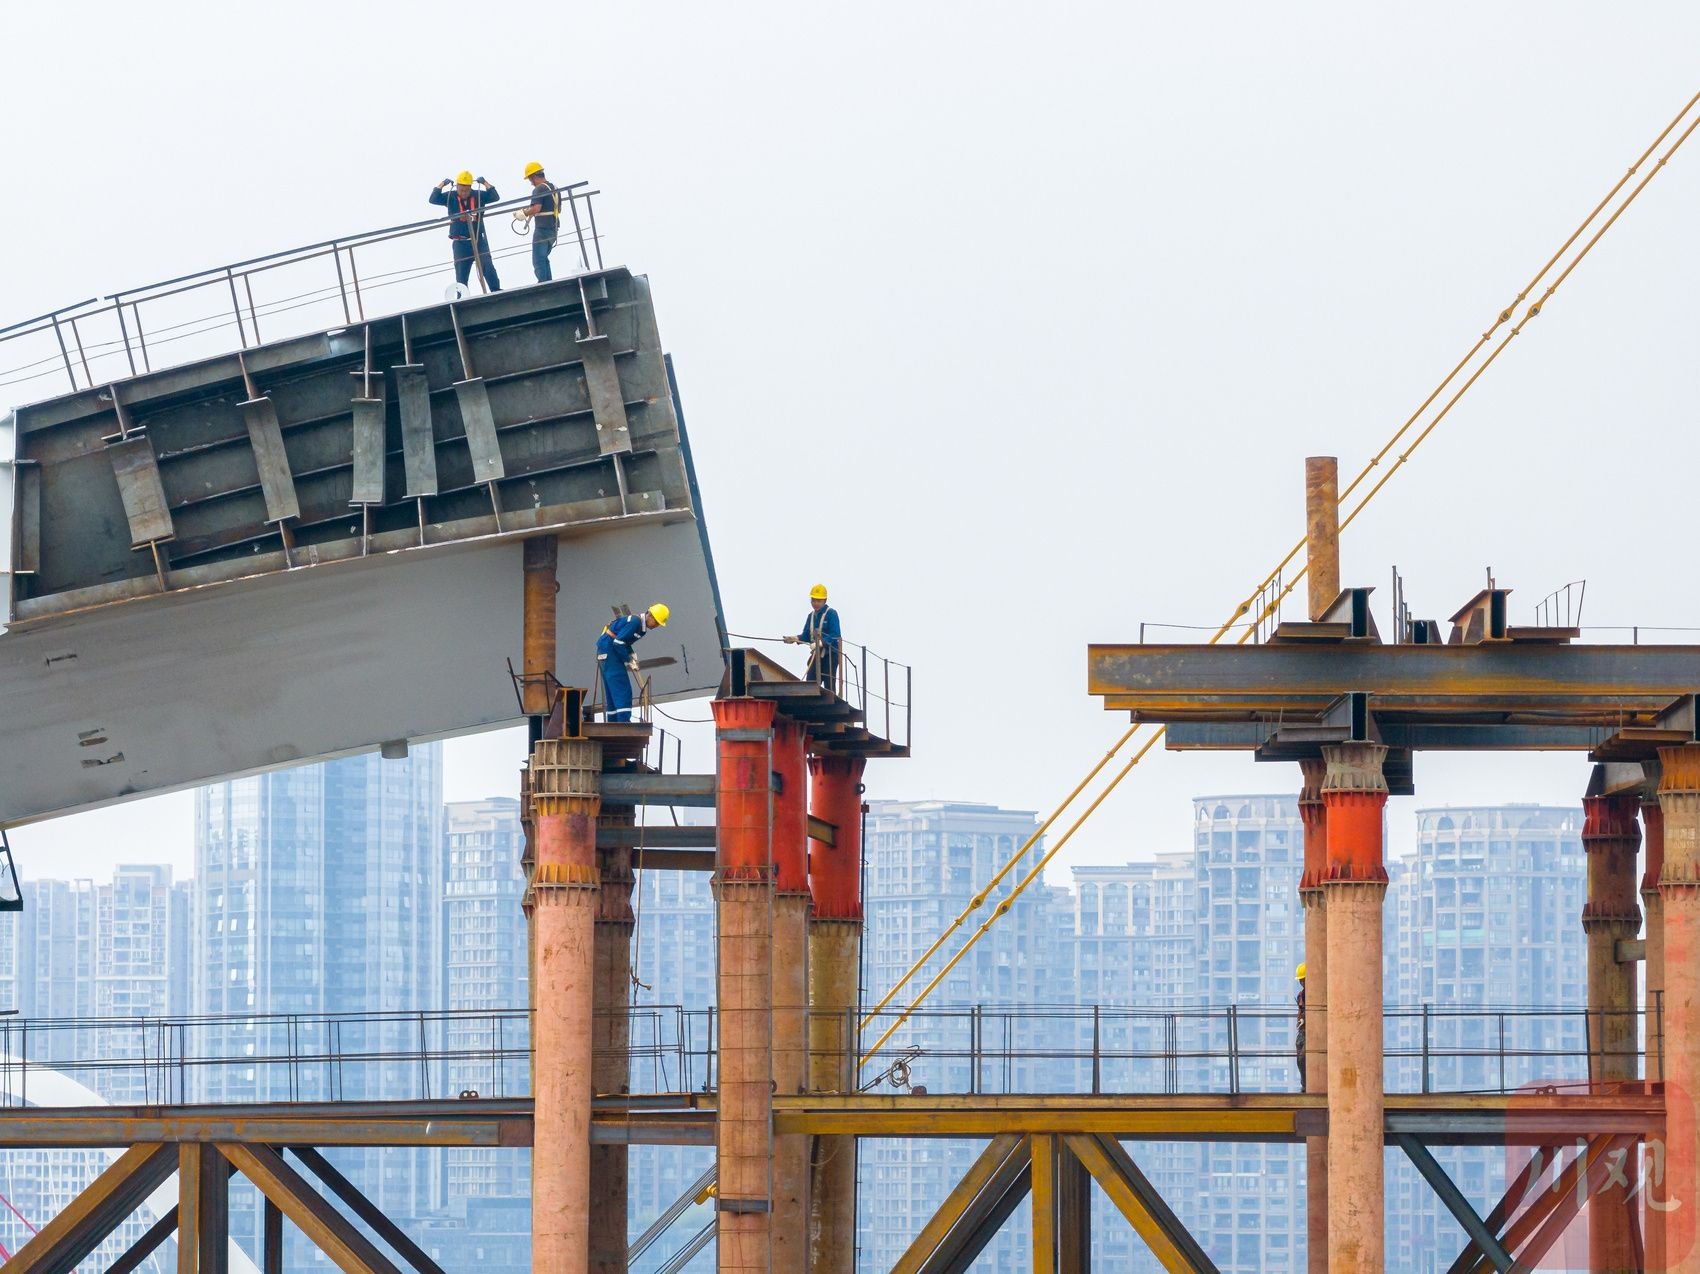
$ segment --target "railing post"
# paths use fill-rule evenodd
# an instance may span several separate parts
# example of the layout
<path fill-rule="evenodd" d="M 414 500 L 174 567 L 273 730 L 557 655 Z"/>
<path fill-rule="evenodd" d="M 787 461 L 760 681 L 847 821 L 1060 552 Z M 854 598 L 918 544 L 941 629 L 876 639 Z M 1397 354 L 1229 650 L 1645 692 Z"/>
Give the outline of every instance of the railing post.
<path fill-rule="evenodd" d="M 64 365 L 70 381 L 71 388 L 74 392 L 77 388 L 76 378 L 56 315 L 49 318 L 54 331 Z"/>
<path fill-rule="evenodd" d="M 1237 1005 L 1230 1004 L 1227 1008 L 1227 1018 L 1229 1042 L 1230 1090 L 1236 1096 L 1240 1091 L 1240 1081 L 1238 1039 Z"/>
<path fill-rule="evenodd" d="M 136 375 L 136 368 L 133 354 L 123 314 L 123 304 L 121 299 L 115 299 L 114 309 L 120 326 L 121 337 L 125 350 L 131 376 Z"/>
<path fill-rule="evenodd" d="M 235 318 L 239 333 L 239 341 L 243 349 L 248 348 L 246 329 L 242 318 L 239 299 L 235 288 L 233 271 L 227 266 L 225 271 Z"/>
<path fill-rule="evenodd" d="M 340 255 L 340 246 L 334 241 L 330 244 L 338 280 L 339 293 L 346 323 L 353 323 L 352 314 L 350 310 Z"/>
<path fill-rule="evenodd" d="M 1505 1015 L 1502 1011 L 1497 1013 L 1499 1066 L 1500 1080 L 1500 1090 L 1503 1094 L 1507 1089 L 1506 1059 L 1505 1044 Z"/>
<path fill-rule="evenodd" d="M 1421 1045 L 1421 1092 L 1427 1094 L 1431 1091 L 1429 1062 L 1430 1054 L 1430 1005 L 1426 1001 L 1422 1006 Z"/>
<path fill-rule="evenodd" d="M 970 1009 L 970 1093 L 977 1095 L 981 1090 L 980 1067 L 980 1059 L 982 1044 L 982 1029 L 981 1006 L 977 1004 Z"/>
<path fill-rule="evenodd" d="M 1092 1095 L 1099 1095 L 1101 1090 L 1101 1007 L 1095 1004 L 1093 1008 L 1092 1047 Z"/>

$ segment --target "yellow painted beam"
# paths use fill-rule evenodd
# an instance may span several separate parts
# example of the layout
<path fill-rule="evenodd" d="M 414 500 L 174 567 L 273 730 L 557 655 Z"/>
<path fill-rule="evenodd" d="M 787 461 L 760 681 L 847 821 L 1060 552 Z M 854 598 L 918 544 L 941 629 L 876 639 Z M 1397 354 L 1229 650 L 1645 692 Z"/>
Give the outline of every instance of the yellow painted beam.
<path fill-rule="evenodd" d="M 41 1270 L 62 1268 L 57 1259 L 61 1247 L 73 1234 L 89 1224 L 116 1226 L 135 1206 L 124 1207 L 132 1195 L 137 1203 L 169 1175 L 169 1148 L 157 1143 L 131 1146 L 24 1245 L 5 1266 L 9 1274 L 36 1274 Z"/>
<path fill-rule="evenodd" d="M 1022 1139 L 1016 1134 L 1005 1134 L 994 1138 L 927 1223 L 892 1269 L 891 1274 L 916 1274 L 962 1218 L 967 1210 L 1020 1145 Z"/>
<path fill-rule="evenodd" d="M 182 1143 L 178 1148 L 178 1181 L 179 1187 L 178 1220 L 178 1274 L 199 1274 L 202 1192 L 202 1146 L 198 1143 Z"/>
<path fill-rule="evenodd" d="M 1099 1145 L 1091 1137 L 1071 1135 L 1065 1139 L 1068 1146 L 1143 1240 L 1162 1266 L 1172 1274 L 1193 1274 L 1191 1265 L 1150 1213 Z"/>
<path fill-rule="evenodd" d="M 1047 1133 L 1030 1136 L 1031 1156 L 1032 1243 L 1032 1274 L 1056 1274 L 1057 1235 L 1056 1230 L 1057 1195 L 1056 1184 L 1056 1139 Z"/>
<path fill-rule="evenodd" d="M 330 1203 L 268 1147 L 223 1142 L 217 1149 L 299 1228 L 322 1251 L 346 1274 L 401 1274 L 400 1270 L 335 1210 Z"/>
<path fill-rule="evenodd" d="M 1006 1131 L 1026 1134 L 1097 1133 L 1133 1138 L 1203 1136 L 1298 1139 L 1291 1112 L 1136 1112 L 1045 1110 L 1010 1112 L 993 1108 L 984 1110 L 892 1112 L 776 1112 L 773 1131 L 777 1134 L 892 1136 L 990 1137 Z"/>

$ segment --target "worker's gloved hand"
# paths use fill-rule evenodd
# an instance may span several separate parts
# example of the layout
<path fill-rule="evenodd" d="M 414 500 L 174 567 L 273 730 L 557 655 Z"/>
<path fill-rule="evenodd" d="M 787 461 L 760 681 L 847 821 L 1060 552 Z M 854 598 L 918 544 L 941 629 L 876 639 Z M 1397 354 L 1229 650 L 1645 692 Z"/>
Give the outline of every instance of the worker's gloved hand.
<path fill-rule="evenodd" d="M 636 673 L 640 671 L 639 661 L 634 657 L 627 662 L 627 667 L 629 671 Z"/>
<path fill-rule="evenodd" d="M 786 644 L 798 644 L 800 639 L 795 636 L 791 635 L 786 635 L 783 639 Z"/>
<path fill-rule="evenodd" d="M 439 183 L 440 188 L 445 188 L 453 185 L 454 183 L 452 178 L 446 177 Z"/>
<path fill-rule="evenodd" d="M 479 185 L 487 186 L 488 182 L 483 177 L 479 177 L 475 179 Z"/>

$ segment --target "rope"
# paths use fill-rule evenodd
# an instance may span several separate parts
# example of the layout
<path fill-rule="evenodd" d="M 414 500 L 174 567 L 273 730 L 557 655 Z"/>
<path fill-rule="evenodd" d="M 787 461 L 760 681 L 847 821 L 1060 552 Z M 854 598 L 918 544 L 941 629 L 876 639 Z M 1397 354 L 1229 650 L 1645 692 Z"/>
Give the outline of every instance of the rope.
<path fill-rule="evenodd" d="M 1494 321 L 1470 349 L 1399 428 L 1363 467 L 1340 494 L 1339 499 L 1342 506 L 1421 416 L 1438 398 L 1490 339 L 1495 331 L 1512 317 L 1516 305 L 1521 304 L 1565 253 L 1630 179 L 1653 152 L 1700 100 L 1700 93 L 1696 93 L 1679 111 L 1633 164 L 1533 277 L 1499 313 Z M 1229 627 L 1255 603 L 1258 597 L 1304 549 L 1305 541 L 1302 537 L 1237 607 L 1233 615 L 1223 626 L 1224 631 Z M 1622 207 L 1627 206 L 1651 177 L 1650 173 Z M 1545 295 L 1550 295 L 1569 273 L 1568 269 Z M 1585 256 L 1599 237 L 1597 233 L 1580 255 Z M 1668 151 L 1654 169 L 1655 174 L 1670 156 Z M 1692 123 L 1675 145 L 1679 145 L 1694 128 Z M 1603 234 L 1619 214 L 1615 213 L 1599 233 Z M 1538 312 L 1541 303 L 1537 302 L 1525 320 Z M 1410 450 L 1414 450 L 1430 430 L 1426 430 Z M 1290 585 L 1280 593 L 1281 599 L 1293 590 Z M 1367 501 L 1367 497 L 1352 514 L 1353 518 Z M 1406 457 L 1402 456 L 1394 469 L 1403 464 Z M 1295 577 L 1293 586 L 1303 574 L 1302 567 L 1300 575 Z M 1371 491 L 1379 490 L 1380 483 Z M 1267 607 L 1263 614 L 1271 613 Z"/>
<path fill-rule="evenodd" d="M 1697 116 L 1515 325 L 1391 466 L 1355 504 L 1339 526 L 1342 534 L 1407 461 L 1531 319 L 1535 317 L 1597 243 L 1700 124 Z M 1477 354 L 1589 226 L 1700 99 L 1698 92 L 1680 111 L 1475 344 L 1362 469 L 1340 495 L 1337 507 L 1344 508 L 1351 495 Z M 1072 835 L 1166 732 L 1160 726 L 1059 840 L 996 908 L 860 1060 L 863 1066 L 871 1059 L 1037 876 Z M 1100 771 L 1129 743 L 1141 725 L 1136 722 L 1026 842 L 863 1020 L 864 1028 L 919 971 L 995 887 Z M 1302 537 L 1205 643 L 1217 645 L 1303 550 L 1307 541 Z M 1308 573 L 1306 562 L 1268 600 L 1235 643 L 1245 645 Z"/>

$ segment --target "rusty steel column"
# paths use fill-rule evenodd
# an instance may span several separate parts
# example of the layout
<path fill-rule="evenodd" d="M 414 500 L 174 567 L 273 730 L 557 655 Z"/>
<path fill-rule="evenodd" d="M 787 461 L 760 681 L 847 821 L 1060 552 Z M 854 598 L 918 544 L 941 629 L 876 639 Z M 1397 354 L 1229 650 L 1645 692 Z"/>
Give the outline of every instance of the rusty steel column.
<path fill-rule="evenodd" d="M 1328 1106 L 1327 1196 L 1328 1270 L 1336 1274 L 1376 1274 L 1384 1269 L 1384 1132 L 1382 916 L 1388 877 L 1384 868 L 1383 816 L 1388 790 L 1383 773 L 1386 746 L 1356 741 L 1322 748 L 1327 771 L 1322 786 L 1327 832 L 1327 866 L 1323 882 L 1327 914 L 1327 1017 L 1326 1089 Z"/>
<path fill-rule="evenodd" d="M 1319 621 L 1338 596 L 1340 588 L 1338 496 L 1338 463 L 1336 457 L 1308 457 L 1305 462 L 1305 484 L 1308 614 L 1312 622 Z"/>
<path fill-rule="evenodd" d="M 1585 796 L 1582 841 L 1587 858 L 1587 897 L 1581 919 L 1587 938 L 1587 990 L 1591 1084 L 1609 1091 L 1636 1077 L 1638 1056 L 1636 1007 L 1637 983 L 1635 963 L 1618 959 L 1618 942 L 1635 939 L 1640 927 L 1635 870 L 1640 835 L 1636 820 L 1639 798 L 1633 794 Z M 1597 1271 L 1627 1272 L 1638 1268 L 1631 1216 L 1623 1191 L 1613 1190 L 1593 1194 L 1588 1207 L 1589 1269 Z"/>
<path fill-rule="evenodd" d="M 533 746 L 530 774 L 537 861 L 532 885 L 535 1005 L 532 1033 L 534 1051 L 534 1138 L 532 1158 L 533 1266 L 565 1274 L 585 1274 L 589 1267 L 590 1237 L 589 1221 L 594 989 L 594 930 L 599 891 L 595 846 L 602 745 L 582 739 L 542 739 Z"/>
<path fill-rule="evenodd" d="M 835 755 L 810 756 L 811 792 L 810 813 L 835 827 L 835 845 L 811 839 L 809 868 L 814 915 L 809 936 L 811 1087 L 818 1091 L 854 1091 L 859 1060 L 857 1018 L 860 1000 L 860 964 L 863 917 L 861 893 L 862 834 L 861 781 L 866 759 Z M 857 1142 L 853 1134 L 816 1137 L 811 1156 L 810 1235 L 810 1269 L 818 1274 L 854 1274 L 856 1249 Z"/>
<path fill-rule="evenodd" d="M 554 535 L 524 540 L 523 551 L 524 588 L 523 596 L 522 705 L 526 716 L 546 716 L 551 709 L 545 675 L 554 673 L 557 662 L 557 570 L 559 541 Z"/>
<path fill-rule="evenodd" d="M 772 864 L 772 739 L 774 703 L 750 698 L 728 698 L 713 701 L 718 751 L 718 969 L 719 1071 L 716 1125 L 718 1179 L 717 1268 L 721 1271 L 771 1271 L 774 1267 L 771 1242 L 772 1016 L 772 938 L 774 891 Z"/>
<path fill-rule="evenodd" d="M 1664 984 L 1664 937 L 1663 904 L 1659 889 L 1664 857 L 1664 818 L 1657 794 L 1658 770 L 1657 762 L 1643 762 L 1648 784 L 1640 797 L 1645 849 L 1645 867 L 1641 887 L 1645 924 L 1644 976 L 1645 980 L 1644 1059 L 1643 1077 L 1655 1083 L 1663 1078 L 1662 996 Z M 1663 1270 L 1666 1266 L 1664 1214 L 1655 1208 L 1643 1206 L 1639 1212 L 1642 1221 L 1645 1264 L 1647 1270 Z M 1653 1148 L 1643 1142 L 1642 1154 Z"/>
<path fill-rule="evenodd" d="M 1320 1095 L 1327 1092 L 1327 909 L 1323 882 L 1327 873 L 1327 823 L 1322 791 L 1327 765 L 1321 758 L 1301 761 L 1302 785 L 1298 803 L 1304 834 L 1304 868 L 1298 888 L 1304 916 L 1306 1024 L 1304 1092 Z M 1307 1187 L 1307 1237 L 1308 1269 L 1316 1274 L 1327 1270 L 1327 1137 L 1306 1138 Z"/>
<path fill-rule="evenodd" d="M 775 886 L 772 956 L 773 1016 L 773 1084 L 775 1093 L 792 1096 L 809 1091 L 809 1031 L 808 932 L 811 907 L 808 877 L 808 778 L 805 729 L 798 723 L 781 720 L 774 725 L 772 768 L 778 785 L 774 798 L 773 851 Z M 807 1267 L 809 1220 L 809 1138 L 799 1135 L 775 1137 L 773 1155 L 773 1249 L 775 1270 L 801 1270 Z"/>
<path fill-rule="evenodd" d="M 600 890 L 594 928 L 594 999 L 592 1085 L 594 1094 L 624 1096 L 629 1092 L 630 1039 L 631 943 L 635 920 L 631 905 L 633 882 L 631 845 L 597 849 Z M 591 1241 L 590 1268 L 593 1274 L 623 1274 L 627 1267 L 628 1203 L 628 1151 L 625 1145 L 598 1145 L 591 1152 L 592 1190 L 590 1198 Z M 600 814 L 597 827 L 629 830 L 636 820 L 634 807 L 609 807 Z"/>
<path fill-rule="evenodd" d="M 1659 887 L 1663 906 L 1663 1003 L 1666 1128 L 1664 1182 L 1648 1181 L 1649 1204 L 1663 1211 L 1666 1268 L 1692 1271 L 1700 1261 L 1696 1220 L 1700 1217 L 1700 1129 L 1697 1125 L 1695 1102 L 1700 1090 L 1700 743 L 1658 749 L 1662 766 L 1658 792 L 1663 815 L 1664 851 Z"/>

